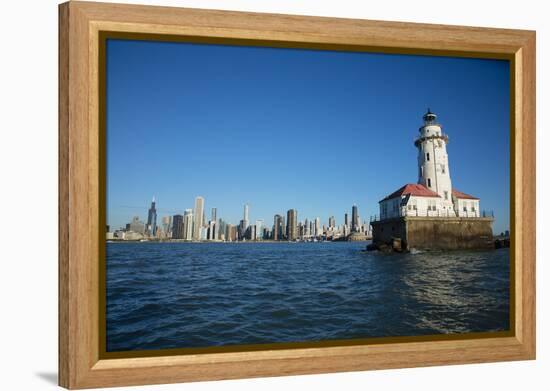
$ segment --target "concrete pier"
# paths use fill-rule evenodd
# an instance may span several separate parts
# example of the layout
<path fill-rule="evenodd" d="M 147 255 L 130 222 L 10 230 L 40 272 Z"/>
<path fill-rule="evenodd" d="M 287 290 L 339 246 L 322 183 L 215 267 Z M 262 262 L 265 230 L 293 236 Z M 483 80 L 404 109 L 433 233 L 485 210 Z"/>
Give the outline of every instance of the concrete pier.
<path fill-rule="evenodd" d="M 398 251 L 409 251 L 414 248 L 420 250 L 446 250 L 469 249 L 489 249 L 495 247 L 492 230 L 493 217 L 468 218 L 456 217 L 427 217 L 405 216 L 371 222 L 373 229 L 373 247 L 393 249 L 396 243 L 400 243 Z"/>

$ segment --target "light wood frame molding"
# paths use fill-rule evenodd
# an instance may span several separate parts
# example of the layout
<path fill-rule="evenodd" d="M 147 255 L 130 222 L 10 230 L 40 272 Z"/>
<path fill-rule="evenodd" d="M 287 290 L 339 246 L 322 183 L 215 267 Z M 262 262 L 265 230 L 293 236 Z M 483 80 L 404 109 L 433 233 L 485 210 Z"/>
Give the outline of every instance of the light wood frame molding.
<path fill-rule="evenodd" d="M 70 389 L 301 374 L 531 359 L 535 358 L 535 45 L 535 32 L 531 31 L 282 15 L 72 1 L 59 5 L 59 385 Z M 514 261 L 511 271 L 514 318 L 510 335 L 505 337 L 380 343 L 355 345 L 127 358 L 101 358 L 99 348 L 99 276 L 98 262 L 100 247 L 100 175 L 105 163 L 100 161 L 99 74 L 99 35 L 101 31 L 227 39 L 292 47 L 337 47 L 346 50 L 502 58 L 510 59 L 512 108 L 511 119 L 511 197 L 512 245 L 510 254 Z"/>

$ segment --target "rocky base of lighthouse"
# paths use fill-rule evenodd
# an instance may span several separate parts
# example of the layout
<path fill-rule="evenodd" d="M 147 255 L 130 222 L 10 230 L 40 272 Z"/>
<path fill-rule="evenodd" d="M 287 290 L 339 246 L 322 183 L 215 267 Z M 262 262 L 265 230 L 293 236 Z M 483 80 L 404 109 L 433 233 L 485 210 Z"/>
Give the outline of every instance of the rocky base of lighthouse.
<path fill-rule="evenodd" d="M 448 250 L 471 249 L 489 249 L 494 248 L 493 234 L 492 229 L 493 218 L 484 217 L 476 218 L 444 217 L 416 217 L 408 216 L 371 222 L 373 229 L 373 248 L 382 249 L 393 249 L 399 251 L 408 251 L 412 249 L 423 250 Z"/>

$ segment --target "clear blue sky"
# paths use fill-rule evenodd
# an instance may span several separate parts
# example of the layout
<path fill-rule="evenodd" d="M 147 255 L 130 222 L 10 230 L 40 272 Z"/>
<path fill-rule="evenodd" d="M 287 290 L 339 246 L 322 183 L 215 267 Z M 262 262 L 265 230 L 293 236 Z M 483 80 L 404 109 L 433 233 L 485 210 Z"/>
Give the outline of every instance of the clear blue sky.
<path fill-rule="evenodd" d="M 494 231 L 498 233 L 509 228 L 509 116 L 509 61 L 270 48 L 115 40 L 107 40 L 107 222 L 114 228 L 122 226 L 137 214 L 145 221 L 152 196 L 156 197 L 159 216 L 171 215 L 193 207 L 195 195 L 204 196 L 208 218 L 212 207 L 217 207 L 219 216 L 232 223 L 239 223 L 245 201 L 250 204 L 250 220 L 263 219 L 271 225 L 274 215 L 296 207 L 299 219 L 320 217 L 324 224 L 332 214 L 341 225 L 344 213 L 356 202 L 362 220 L 378 213 L 378 201 L 404 184 L 417 182 L 417 151 L 413 144 L 427 106 L 436 113 L 450 139 L 448 147 L 450 172 L 454 188 L 481 198 L 481 208 L 495 211 Z"/>

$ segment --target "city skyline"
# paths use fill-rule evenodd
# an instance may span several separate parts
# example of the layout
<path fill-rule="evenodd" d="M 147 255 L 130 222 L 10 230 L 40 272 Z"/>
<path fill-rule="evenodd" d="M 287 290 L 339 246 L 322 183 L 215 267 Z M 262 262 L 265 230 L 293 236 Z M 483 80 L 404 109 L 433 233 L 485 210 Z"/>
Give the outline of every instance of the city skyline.
<path fill-rule="evenodd" d="M 157 227 L 158 221 L 164 217 L 171 216 L 178 214 L 184 215 L 186 210 L 190 210 L 194 211 L 193 205 L 197 196 L 186 197 L 192 200 L 183 206 L 176 207 L 172 205 L 164 206 L 158 206 L 158 196 L 152 196 L 148 198 L 143 196 L 144 202 L 143 206 L 133 205 L 124 205 L 120 206 L 122 217 L 119 224 L 113 224 L 107 219 L 107 224 L 113 228 L 123 228 L 133 217 L 138 216 L 144 220 L 149 221 L 149 207 L 153 201 L 157 212 Z M 281 208 L 268 216 L 254 214 L 254 204 L 250 202 L 244 202 L 237 206 L 227 214 L 234 217 L 227 220 L 238 225 L 239 220 L 243 217 L 243 208 L 248 205 L 249 215 L 253 216 L 248 219 L 249 222 L 260 219 L 265 221 L 271 219 L 278 214 L 286 214 L 289 209 L 295 209 L 300 210 L 300 208 Z M 319 215 L 314 215 L 308 216 L 315 218 L 319 217 L 321 221 L 325 221 L 328 226 L 331 218 L 334 217 L 337 225 L 345 224 L 345 214 L 349 215 L 349 220 L 348 225 L 352 227 L 352 219 L 353 207 L 359 204 L 352 202 L 347 209 L 340 213 L 343 216 L 339 216 L 338 212 L 332 213 L 323 213 Z M 207 201 L 207 197 L 200 196 L 204 201 L 204 213 L 211 216 L 212 208 L 217 212 L 219 208 L 215 206 L 208 206 Z M 359 214 L 362 222 L 369 221 L 370 217 L 378 214 L 377 209 L 373 215 Z M 335 208 L 330 208 L 330 210 L 335 210 Z M 252 208 L 252 213 L 249 212 Z M 210 217 L 207 221 L 211 220 Z"/>
<path fill-rule="evenodd" d="M 329 216 L 325 221 L 318 216 L 300 217 L 297 208 L 292 208 L 280 213 L 275 213 L 271 218 L 274 224 L 264 223 L 271 219 L 260 218 L 250 219 L 250 203 L 243 204 L 243 212 L 242 219 L 238 221 L 231 221 L 224 219 L 222 215 L 218 215 L 218 207 L 207 207 L 206 198 L 201 196 L 195 196 L 195 208 L 185 208 L 183 212 L 175 212 L 171 214 L 157 214 L 164 209 L 157 207 L 157 198 L 153 196 L 149 209 L 145 208 L 144 214 L 147 215 L 147 222 L 141 220 L 141 214 L 129 215 L 126 222 L 119 226 L 108 225 L 111 232 L 127 230 L 136 232 L 140 231 L 132 228 L 132 224 L 139 223 L 143 225 L 143 231 L 153 237 L 157 228 L 165 230 L 168 223 L 170 232 L 176 231 L 175 237 L 184 236 L 183 232 L 189 232 L 185 235 L 194 240 L 201 240 L 196 233 L 199 227 L 208 227 L 211 222 L 217 223 L 221 221 L 225 224 L 229 224 L 235 227 L 242 225 L 244 229 L 259 223 L 264 227 L 272 230 L 281 223 L 281 230 L 277 232 L 284 237 L 290 237 L 287 229 L 289 221 L 289 216 L 293 216 L 292 224 L 294 223 L 296 227 L 302 224 L 306 226 L 311 223 L 315 230 L 310 233 L 315 236 L 319 236 L 319 228 L 339 228 L 346 225 L 350 233 L 356 231 L 363 225 L 368 225 L 372 216 L 360 216 L 357 204 L 353 204 L 351 208 L 355 217 L 352 222 L 347 220 L 348 211 L 342 212 L 341 220 L 335 215 Z M 211 218 L 203 219 L 209 210 Z M 296 233 L 292 233 L 290 238 L 297 239 Z M 163 222 L 160 225 L 156 223 L 159 219 Z M 199 216 L 198 225 L 195 216 Z M 197 209 L 197 200 L 200 205 Z M 189 224 L 188 218 L 192 220 Z"/>
<path fill-rule="evenodd" d="M 250 221 L 261 219 L 270 223 L 276 213 L 286 217 L 287 209 L 296 208 L 301 216 L 318 217 L 326 223 L 333 214 L 341 224 L 343 211 L 353 219 L 351 205 L 360 204 L 362 219 L 378 213 L 378 202 L 400 183 L 406 183 L 416 176 L 416 149 L 413 144 L 425 107 L 433 107 L 450 135 L 449 155 L 452 160 L 453 182 L 458 190 L 467 189 L 482 200 L 481 208 L 495 211 L 495 233 L 509 228 L 509 65 L 508 61 L 303 50 L 109 40 L 107 47 L 107 223 L 115 228 L 122 225 L 149 203 L 153 194 L 159 202 L 159 216 L 172 215 L 193 207 L 195 194 L 201 194 L 208 200 L 207 213 L 212 205 L 229 221 L 239 222 L 244 202 L 251 206 Z"/>

